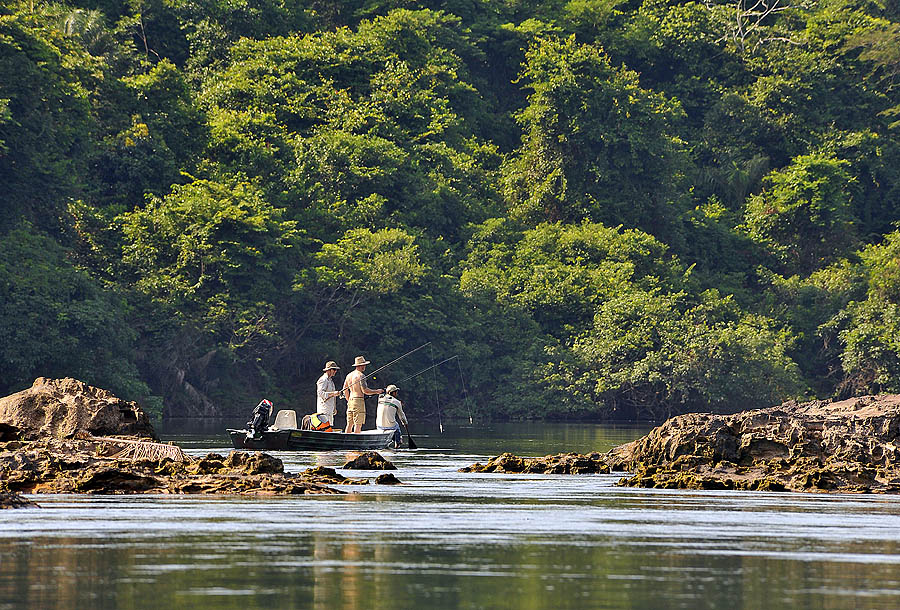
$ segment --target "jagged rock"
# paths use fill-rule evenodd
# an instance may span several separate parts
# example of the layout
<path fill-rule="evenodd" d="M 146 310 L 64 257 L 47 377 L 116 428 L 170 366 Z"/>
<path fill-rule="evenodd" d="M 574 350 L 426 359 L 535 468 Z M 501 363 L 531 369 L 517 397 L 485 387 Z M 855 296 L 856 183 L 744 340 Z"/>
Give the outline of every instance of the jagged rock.
<path fill-rule="evenodd" d="M 178 494 L 215 493 L 272 495 L 342 493 L 323 484 L 329 481 L 310 475 L 301 476 L 285 473 L 282 461 L 263 453 L 230 452 L 228 457 L 213 453 L 195 461 L 177 461 L 170 458 L 129 460 L 104 455 L 103 446 L 94 440 L 66 439 L 49 439 L 42 441 L 22 441 L 0 444 L 0 492 L 43 493 L 163 493 Z"/>
<path fill-rule="evenodd" d="M 377 476 L 375 480 L 375 484 L 386 485 L 392 485 L 403 484 L 397 477 L 391 473 L 384 473 Z"/>
<path fill-rule="evenodd" d="M 197 460 L 187 457 L 178 447 L 146 441 L 156 438 L 148 419 L 136 404 L 120 400 L 108 391 L 86 385 L 74 379 L 51 380 L 39 378 L 29 390 L 0 399 L 0 492 L 51 493 L 229 493 L 268 495 L 345 493 L 328 487 L 313 475 L 302 476 L 285 473 L 282 461 L 264 453 L 231 452 L 226 456 L 211 454 Z"/>
<path fill-rule="evenodd" d="M 0 441 L 54 438 L 76 438 L 89 436 L 128 435 L 156 439 L 156 435 L 146 413 L 135 403 L 122 400 L 106 390 L 87 385 L 75 379 L 49 379 L 40 377 L 36 379 L 31 388 L 0 399 Z"/>
<path fill-rule="evenodd" d="M 146 476 L 120 468 L 102 468 L 88 469 L 84 476 L 76 481 L 74 491 L 81 493 L 100 493 L 104 494 L 119 493 L 139 493 L 159 489 L 162 485 L 156 477 Z"/>
<path fill-rule="evenodd" d="M 368 451 L 362 453 L 347 461 L 342 467 L 344 469 L 383 470 L 396 470 L 395 466 L 384 458 L 379 453 L 372 451 Z"/>
<path fill-rule="evenodd" d="M 308 469 L 299 475 L 304 478 L 308 478 L 320 482 L 330 484 L 357 485 L 365 485 L 369 483 L 367 479 L 345 477 L 337 472 L 333 469 L 327 467 L 319 466 L 317 467 Z"/>
<path fill-rule="evenodd" d="M 233 470 L 240 470 L 247 474 L 275 474 L 284 473 L 284 467 L 283 462 L 279 459 L 264 453 L 260 453 L 256 452 L 252 453 L 232 451 L 229 455 L 225 462 L 228 467 Z"/>
<path fill-rule="evenodd" d="M 0 493 L 0 509 L 15 508 L 21 508 L 38 507 L 37 504 L 17 494 L 11 493 Z"/>
<path fill-rule="evenodd" d="M 460 472 L 503 473 L 556 474 L 588 474 L 607 473 L 611 470 L 600 453 L 596 452 L 589 454 L 565 453 L 532 458 L 525 458 L 516 456 L 510 453 L 505 453 L 492 458 L 484 465 L 478 463 L 459 469 Z"/>
<path fill-rule="evenodd" d="M 900 493 L 900 395 L 882 395 L 857 398 L 838 402 L 816 401 L 801 404 L 789 402 L 779 406 L 729 415 L 689 414 L 672 418 L 642 438 L 612 450 L 606 457 L 615 470 L 630 471 L 634 474 L 619 481 L 621 485 L 665 488 L 867 492 Z"/>

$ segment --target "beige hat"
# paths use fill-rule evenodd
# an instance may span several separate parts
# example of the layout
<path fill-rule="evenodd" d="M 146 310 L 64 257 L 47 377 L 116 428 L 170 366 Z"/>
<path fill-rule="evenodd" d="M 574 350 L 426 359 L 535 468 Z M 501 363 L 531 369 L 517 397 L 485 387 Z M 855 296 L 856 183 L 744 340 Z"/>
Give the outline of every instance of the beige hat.
<path fill-rule="evenodd" d="M 395 385 L 393 384 L 389 384 L 385 389 L 385 393 L 390 394 L 393 392 L 399 391 L 399 388 Z"/>
<path fill-rule="evenodd" d="M 340 370 L 340 368 L 336 363 L 335 361 L 329 361 L 325 364 L 325 369 L 324 367 L 323 371 L 334 370 Z"/>
<path fill-rule="evenodd" d="M 354 366 L 358 366 L 370 364 L 370 362 L 365 359 L 365 357 L 360 355 L 355 358 Z"/>

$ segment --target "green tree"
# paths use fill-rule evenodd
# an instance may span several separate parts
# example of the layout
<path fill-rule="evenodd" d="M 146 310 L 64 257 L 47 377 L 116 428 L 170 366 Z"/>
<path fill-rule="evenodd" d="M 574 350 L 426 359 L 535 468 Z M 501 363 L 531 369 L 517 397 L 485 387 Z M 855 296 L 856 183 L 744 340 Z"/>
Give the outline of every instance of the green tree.
<path fill-rule="evenodd" d="M 37 376 L 54 377 L 71 376 L 96 386 L 108 388 L 129 399 L 146 398 L 150 392 L 139 376 L 134 359 L 135 333 L 128 324 L 125 300 L 115 292 L 105 289 L 68 261 L 66 251 L 53 240 L 26 224 L 15 228 L 0 238 L 0 341 L 6 346 L 0 359 L 0 393 L 5 394 L 28 387 Z"/>
<path fill-rule="evenodd" d="M 677 202 L 687 160 L 671 125 L 682 115 L 678 103 L 641 87 L 636 73 L 614 68 L 599 46 L 578 44 L 571 38 L 543 40 L 529 49 L 522 77 L 533 91 L 527 107 L 517 116 L 525 132 L 521 149 L 505 170 L 504 189 L 513 216 L 535 224 L 543 220 L 579 221 L 585 219 L 612 225 L 621 223 L 669 239 L 676 237 L 675 220 L 680 212 Z"/>
<path fill-rule="evenodd" d="M 730 411 L 766 406 L 802 392 L 798 368 L 786 353 L 792 340 L 790 334 L 777 330 L 768 319 L 742 313 L 728 297 L 723 298 L 711 290 L 692 298 L 683 293 L 634 290 L 605 301 L 599 305 L 592 329 L 575 340 L 570 357 L 560 359 L 561 365 L 548 365 L 546 374 L 556 395 L 564 395 L 568 386 L 587 401 L 600 404 L 611 410 L 658 419 L 696 408 Z"/>
<path fill-rule="evenodd" d="M 634 286 L 652 287 L 667 284 L 679 276 L 677 266 L 668 258 L 666 246 L 651 236 L 636 230 L 623 230 L 592 223 L 570 225 L 546 223 L 520 234 L 506 230 L 495 221 L 485 224 L 478 239 L 483 240 L 490 234 L 501 238 L 488 246 L 476 249 L 469 257 L 460 278 L 461 290 L 470 296 L 488 296 L 499 303 L 528 312 L 550 334 L 562 340 L 590 325 L 598 303 Z"/>
<path fill-rule="evenodd" d="M 337 342 L 343 341 L 345 326 L 357 307 L 371 298 L 399 293 L 407 284 L 419 282 L 426 269 L 419 259 L 418 248 L 413 237 L 401 229 L 386 229 L 375 231 L 364 229 L 350 229 L 336 243 L 324 244 L 315 257 L 316 264 L 312 269 L 311 276 L 302 279 L 294 286 L 297 291 L 308 285 L 317 293 L 314 308 L 310 315 L 320 315 L 336 308 Z"/>
<path fill-rule="evenodd" d="M 0 231 L 7 230 L 23 215 L 37 226 L 58 230 L 58 219 L 66 199 L 78 193 L 80 181 L 84 178 L 91 149 L 93 125 L 87 93 L 68 63 L 79 61 L 78 52 L 68 47 L 64 35 L 45 22 L 51 21 L 42 15 L 8 14 L 3 11 L 0 15 L 0 98 L 3 108 L 0 121 L 0 139 L 3 149 L 0 159 L 0 181 L 3 185 L 4 213 L 0 219 Z"/>
<path fill-rule="evenodd" d="M 868 294 L 865 300 L 850 303 L 838 322 L 845 326 L 839 335 L 843 346 L 842 359 L 844 378 L 840 389 L 844 394 L 854 395 L 882 392 L 900 392 L 900 233 L 896 231 L 886 236 L 882 243 L 868 246 L 859 253 L 868 283 Z"/>
<path fill-rule="evenodd" d="M 827 154 L 798 156 L 788 168 L 770 173 L 765 179 L 763 192 L 750 198 L 747 203 L 745 219 L 747 230 L 752 237 L 767 245 L 787 270 L 810 272 L 825 266 L 837 256 L 850 252 L 857 243 L 852 195 L 856 182 L 847 170 L 848 163 Z"/>
<path fill-rule="evenodd" d="M 614 229 L 587 223 L 581 225 L 545 224 L 519 235 L 493 220 L 473 240 L 473 249 L 461 277 L 461 288 L 472 300 L 494 300 L 508 316 L 525 313 L 539 325 L 543 353 L 519 364 L 533 369 L 515 373 L 534 388 L 535 400 L 518 406 L 526 412 L 540 412 L 542 405 L 554 404 L 555 410 L 597 417 L 660 417 L 700 407 L 721 410 L 735 410 L 803 392 L 799 372 L 788 353 L 794 338 L 773 320 L 741 310 L 732 297 L 722 297 L 715 290 L 698 291 L 688 271 L 669 255 L 664 244 L 641 231 Z"/>
<path fill-rule="evenodd" d="M 226 185 L 206 180 L 199 180 L 177 187 L 163 199 L 153 198 L 147 206 L 123 215 L 123 265 L 134 279 L 135 287 L 172 311 L 187 324 L 193 325 L 209 337 L 206 341 L 217 340 L 232 349 L 247 350 L 255 356 L 277 332 L 271 314 L 274 303 L 289 290 L 292 273 L 298 261 L 300 233 L 294 221 L 284 220 L 282 211 L 269 205 L 255 188 L 247 184 Z"/>

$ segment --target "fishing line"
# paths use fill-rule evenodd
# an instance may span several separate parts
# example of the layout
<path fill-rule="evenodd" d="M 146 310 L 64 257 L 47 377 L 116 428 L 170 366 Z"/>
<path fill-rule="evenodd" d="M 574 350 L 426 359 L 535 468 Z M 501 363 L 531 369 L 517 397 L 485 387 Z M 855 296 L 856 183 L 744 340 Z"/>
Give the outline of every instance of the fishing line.
<path fill-rule="evenodd" d="M 438 416 L 439 418 L 439 429 L 442 435 L 444 431 L 443 429 L 441 412 L 437 382 L 436 372 L 436 368 L 432 366 L 434 373 L 433 378 L 434 382 L 435 398 Z M 431 360 L 433 364 L 434 360 L 433 345 L 430 349 L 431 355 Z"/>
<path fill-rule="evenodd" d="M 457 359 L 458 366 L 459 370 L 460 378 L 464 394 L 465 401 L 469 415 L 469 421 L 471 426 L 473 423 L 472 412 L 470 407 L 468 394 L 464 380 L 461 368 L 461 363 L 459 359 Z"/>

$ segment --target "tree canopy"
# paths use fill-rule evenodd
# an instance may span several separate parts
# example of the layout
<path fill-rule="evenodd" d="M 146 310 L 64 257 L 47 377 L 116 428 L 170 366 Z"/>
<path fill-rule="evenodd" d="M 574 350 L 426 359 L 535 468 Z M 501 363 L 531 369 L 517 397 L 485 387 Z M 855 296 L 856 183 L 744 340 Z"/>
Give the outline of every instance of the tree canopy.
<path fill-rule="evenodd" d="M 435 2 L 260 0 L 245 2 L 163 0 L 12 0 L 0 8 L 0 315 L 0 392 L 21 389 L 37 376 L 72 375 L 140 400 L 167 416 L 241 413 L 260 396 L 311 407 L 310 385 L 326 360 L 350 361 L 358 352 L 382 363 L 429 341 L 432 347 L 391 370 L 398 379 L 454 354 L 459 360 L 420 379 L 410 398 L 425 415 L 468 412 L 483 417 L 655 418 L 691 410 L 729 411 L 791 399 L 900 390 L 900 14 L 891 3 L 830 0 L 779 5 L 713 0 L 581 0 L 545 2 Z"/>

